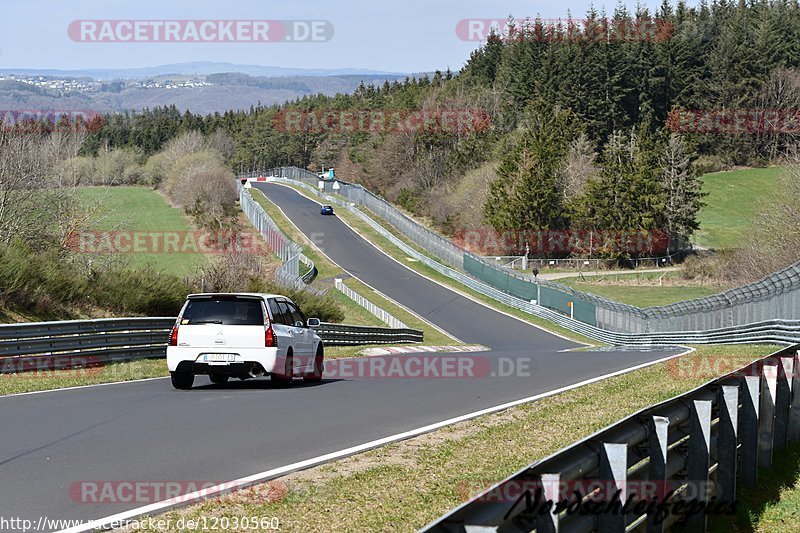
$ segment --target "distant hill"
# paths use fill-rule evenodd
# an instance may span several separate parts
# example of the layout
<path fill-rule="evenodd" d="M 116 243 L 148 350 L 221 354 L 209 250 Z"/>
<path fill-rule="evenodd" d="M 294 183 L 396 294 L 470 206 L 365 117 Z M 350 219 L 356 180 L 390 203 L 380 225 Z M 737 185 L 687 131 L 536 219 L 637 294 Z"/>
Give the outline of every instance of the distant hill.
<path fill-rule="evenodd" d="M 337 76 L 383 76 L 404 77 L 406 73 L 387 72 L 353 68 L 327 69 L 310 69 L 252 65 L 246 65 L 224 62 L 186 62 L 150 67 L 119 69 L 88 69 L 70 70 L 48 69 L 0 68 L 0 74 L 20 74 L 34 76 L 69 77 L 75 78 L 88 77 L 100 81 L 123 79 L 136 79 L 175 74 L 207 75 L 230 72 L 236 72 L 253 76 L 279 77 L 296 76 L 310 76 L 314 77 Z"/>
<path fill-rule="evenodd" d="M 246 110 L 253 106 L 279 104 L 313 94 L 334 95 L 338 93 L 352 93 L 361 83 L 378 85 L 404 79 L 406 74 L 385 74 L 366 72 L 354 74 L 319 75 L 307 70 L 304 76 L 253 76 L 239 72 L 216 72 L 212 74 L 157 74 L 129 79 L 116 78 L 110 81 L 89 76 L 89 71 L 71 71 L 71 76 L 44 74 L 52 71 L 4 72 L 0 69 L 0 74 L 26 77 L 29 83 L 11 79 L 0 80 L 0 110 L 25 109 L 76 109 L 106 112 L 122 111 L 173 105 L 183 111 L 188 110 L 198 115 L 231 110 Z M 77 87 L 57 85 L 55 80 L 78 80 Z M 184 86 L 187 80 L 198 80 L 197 86 Z M 155 68 L 169 71 L 169 66 Z M 33 78 L 44 75 L 44 81 Z M 257 67 L 265 70 L 273 67 Z"/>

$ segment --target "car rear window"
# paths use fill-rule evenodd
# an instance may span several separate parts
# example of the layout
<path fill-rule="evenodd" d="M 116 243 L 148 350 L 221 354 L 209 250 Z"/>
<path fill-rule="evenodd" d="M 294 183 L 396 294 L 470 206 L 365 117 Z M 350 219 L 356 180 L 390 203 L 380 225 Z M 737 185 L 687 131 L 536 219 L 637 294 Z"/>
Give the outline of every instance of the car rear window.
<path fill-rule="evenodd" d="M 264 325 L 264 319 L 261 302 L 253 299 L 211 299 L 189 300 L 180 323 L 185 325 L 210 323 L 211 324 L 234 325 Z"/>
<path fill-rule="evenodd" d="M 296 324 L 298 322 L 305 324 L 306 320 L 303 314 L 296 305 L 292 302 L 287 302 L 287 305 L 292 316 L 292 324 Z"/>
<path fill-rule="evenodd" d="M 283 315 L 283 311 L 278 305 L 277 301 L 271 298 L 267 301 L 269 301 L 270 311 L 272 312 L 273 320 L 278 324 L 289 324 L 286 320 Z"/>
<path fill-rule="evenodd" d="M 283 320 L 282 324 L 291 326 L 293 323 L 293 319 L 291 314 L 285 301 L 279 301 L 278 304 L 282 314 L 282 320 Z"/>

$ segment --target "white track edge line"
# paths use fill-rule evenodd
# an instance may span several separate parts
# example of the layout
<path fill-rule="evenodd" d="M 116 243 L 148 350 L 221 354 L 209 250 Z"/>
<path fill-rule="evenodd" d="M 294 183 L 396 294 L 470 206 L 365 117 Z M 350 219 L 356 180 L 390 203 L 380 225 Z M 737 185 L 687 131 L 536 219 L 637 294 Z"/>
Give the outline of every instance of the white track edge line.
<path fill-rule="evenodd" d="M 113 515 L 94 520 L 86 524 L 61 530 L 57 533 L 77 533 L 100 529 L 108 529 L 107 525 L 113 523 L 121 524 L 126 520 L 130 521 L 153 512 L 162 512 L 208 499 L 217 495 L 240 489 L 287 474 L 360 453 L 382 446 L 428 433 L 447 426 L 504 410 L 551 396 L 603 380 L 667 361 L 694 352 L 694 347 L 687 351 L 592 378 L 550 391 L 470 413 L 362 444 L 245 477 L 171 499 L 158 502 Z"/>
<path fill-rule="evenodd" d="M 387 296 L 380 291 L 338 264 L 316 245 L 286 214 L 281 207 L 267 197 L 264 192 L 256 188 L 265 198 L 277 208 L 286 219 L 305 239 L 313 249 L 322 255 L 333 264 L 363 284 L 388 301 L 400 307 L 407 312 L 435 329 L 441 333 L 457 342 L 464 344 L 468 344 L 435 324 L 416 313 L 405 305 L 398 302 Z M 287 184 L 272 181 L 264 183 L 270 183 L 290 189 L 308 200 L 321 206 L 321 203 Z M 345 221 L 339 217 L 335 217 L 344 224 L 352 231 L 368 242 L 360 233 L 355 230 Z"/>
<path fill-rule="evenodd" d="M 132 380 L 116 381 L 67 387 L 56 388 L 44 390 L 26 392 L 0 395 L 0 401 L 6 398 L 11 398 L 21 396 L 56 392 L 76 390 L 96 387 L 143 382 L 162 379 L 168 379 L 170 376 L 162 376 L 160 377 L 144 378 Z"/>
<path fill-rule="evenodd" d="M 517 320 L 550 334 L 571 342 L 588 347 L 595 347 L 600 345 L 576 340 L 537 324 L 516 316 L 497 308 L 466 293 L 458 289 L 431 278 L 403 263 L 389 254 L 351 225 L 344 219 L 337 217 L 343 223 L 355 233 L 376 249 L 394 261 L 410 271 L 442 287 L 496 312 Z M 315 203 L 322 205 L 317 201 L 309 197 L 302 192 L 289 185 L 278 182 L 271 182 L 291 189 Z M 461 285 L 463 284 L 453 279 L 454 283 Z M 390 241 L 389 241 L 391 246 L 398 247 Z M 435 258 L 430 258 L 437 262 Z"/>

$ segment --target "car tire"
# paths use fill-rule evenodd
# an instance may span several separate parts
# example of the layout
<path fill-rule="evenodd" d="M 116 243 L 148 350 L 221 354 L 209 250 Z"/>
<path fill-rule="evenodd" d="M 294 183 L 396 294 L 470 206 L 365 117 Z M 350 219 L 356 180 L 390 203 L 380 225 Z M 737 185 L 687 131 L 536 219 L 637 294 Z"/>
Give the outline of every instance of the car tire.
<path fill-rule="evenodd" d="M 271 375 L 271 379 L 275 381 L 278 385 L 287 386 L 292 384 L 293 378 L 293 355 L 290 351 L 287 355 L 285 362 L 285 366 L 282 374 L 274 373 Z"/>
<path fill-rule="evenodd" d="M 229 376 L 225 374 L 211 374 L 209 375 L 210 381 L 214 384 L 221 385 L 227 383 L 229 379 Z"/>
<path fill-rule="evenodd" d="M 175 389 L 184 390 L 188 390 L 192 388 L 194 380 L 194 374 L 189 373 L 185 372 L 170 372 L 171 378 L 171 383 Z"/>
<path fill-rule="evenodd" d="M 314 361 L 314 371 L 309 374 L 305 374 L 302 379 L 306 382 L 319 382 L 322 380 L 324 371 L 324 354 L 322 345 L 320 344 L 317 349 Z"/>

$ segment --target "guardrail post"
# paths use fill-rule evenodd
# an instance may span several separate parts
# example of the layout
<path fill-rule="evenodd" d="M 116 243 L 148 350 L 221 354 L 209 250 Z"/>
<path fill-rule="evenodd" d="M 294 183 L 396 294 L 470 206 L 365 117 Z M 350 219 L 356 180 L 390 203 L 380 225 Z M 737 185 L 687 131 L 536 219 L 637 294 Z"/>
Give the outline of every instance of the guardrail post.
<path fill-rule="evenodd" d="M 757 480 L 758 462 L 758 440 L 760 413 L 760 384 L 761 378 L 757 376 L 745 376 L 742 385 L 743 390 L 742 399 L 741 428 L 741 460 L 740 465 L 742 482 L 749 486 L 755 486 Z M 757 367 L 753 364 L 750 369 Z"/>
<path fill-rule="evenodd" d="M 709 496 L 708 492 L 709 478 L 711 430 L 712 400 L 693 400 L 691 411 L 691 421 L 688 460 L 688 476 L 687 481 L 690 492 L 690 499 L 705 503 L 708 502 Z M 699 531 L 705 531 L 707 518 L 705 510 L 699 513 L 688 516 L 687 523 L 688 528 Z"/>
<path fill-rule="evenodd" d="M 597 531 L 601 533 L 610 532 L 625 532 L 626 516 L 621 509 L 627 498 L 627 451 L 628 445 L 624 443 L 603 443 L 601 451 L 599 476 L 605 491 L 606 502 L 609 502 L 608 512 L 599 515 Z M 619 502 L 616 506 L 613 502 Z"/>
<path fill-rule="evenodd" d="M 537 514 L 536 526 L 537 532 L 548 533 L 558 533 L 560 525 L 559 515 L 555 510 L 555 504 L 561 499 L 560 480 L 560 474 L 541 474 L 541 482 L 543 489 L 544 501 L 553 501 L 553 506 L 549 512 Z"/>
<path fill-rule="evenodd" d="M 758 465 L 762 468 L 769 468 L 772 464 L 772 457 L 774 444 L 776 395 L 778 370 L 776 363 L 769 363 L 761 365 L 761 395 L 758 440 Z"/>
<path fill-rule="evenodd" d="M 666 474 L 668 439 L 669 418 L 658 416 L 653 416 L 651 422 L 651 432 L 649 436 L 649 466 L 648 479 L 651 484 L 655 483 L 655 493 L 653 496 L 655 503 L 663 502 L 666 491 Z M 647 520 L 647 533 L 661 533 L 664 529 L 664 520 L 656 521 L 656 513 L 649 513 Z"/>
<path fill-rule="evenodd" d="M 775 439 L 774 437 L 775 449 L 779 450 L 785 448 L 788 442 L 788 431 L 789 415 L 791 399 L 791 381 L 793 373 L 793 359 L 790 357 L 780 357 L 780 364 L 778 368 L 776 395 L 775 430 Z"/>
<path fill-rule="evenodd" d="M 718 404 L 719 408 L 719 418 L 717 456 L 718 466 L 716 470 L 716 493 L 719 500 L 730 504 L 734 502 L 736 493 L 737 463 L 738 413 L 739 391 L 738 385 L 722 385 L 719 390 Z"/>
<path fill-rule="evenodd" d="M 794 443 L 800 442 L 800 350 L 794 354 L 792 381 L 791 391 L 792 395 L 790 405 L 788 436 L 789 442 Z"/>

